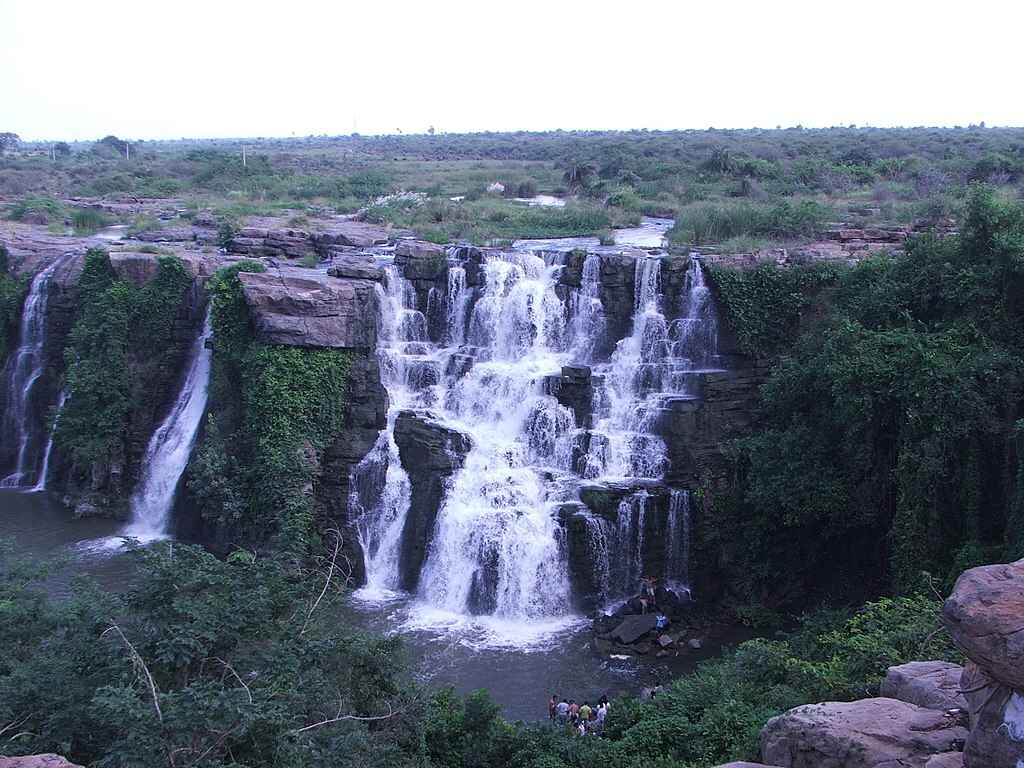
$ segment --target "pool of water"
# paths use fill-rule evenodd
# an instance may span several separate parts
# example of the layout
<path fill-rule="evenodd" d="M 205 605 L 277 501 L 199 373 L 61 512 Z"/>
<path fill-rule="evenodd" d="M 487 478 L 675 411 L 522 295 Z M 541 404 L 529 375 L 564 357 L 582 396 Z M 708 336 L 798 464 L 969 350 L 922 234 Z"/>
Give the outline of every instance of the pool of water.
<path fill-rule="evenodd" d="M 637 694 L 641 688 L 690 672 L 698 661 L 718 654 L 721 643 L 707 644 L 699 651 L 661 659 L 605 658 L 593 652 L 589 621 L 578 615 L 550 621 L 503 621 L 485 617 L 469 617 L 455 614 L 443 615 L 404 594 L 369 594 L 357 590 L 345 606 L 339 619 L 372 632 L 400 635 L 405 642 L 418 682 L 433 687 L 451 686 L 461 693 L 487 688 L 508 718 L 528 721 L 545 719 L 549 695 L 593 701 L 603 695 Z M 126 555 L 119 532 L 124 524 L 106 519 L 76 519 L 50 494 L 0 490 L 0 539 L 12 542 L 17 556 L 57 561 L 56 575 L 45 584 L 50 592 L 60 595 L 75 576 L 88 574 L 110 590 L 122 589 L 131 581 L 134 560 Z"/>

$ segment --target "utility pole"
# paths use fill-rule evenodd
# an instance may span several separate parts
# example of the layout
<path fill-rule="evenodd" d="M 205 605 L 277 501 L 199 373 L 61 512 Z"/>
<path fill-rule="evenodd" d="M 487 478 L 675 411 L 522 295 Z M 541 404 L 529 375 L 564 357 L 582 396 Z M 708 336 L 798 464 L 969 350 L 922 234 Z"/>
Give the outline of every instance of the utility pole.
<path fill-rule="evenodd" d="M 243 168 L 247 168 L 246 153 L 246 147 L 243 143 L 242 148 L 242 158 Z"/>
<path fill-rule="evenodd" d="M 129 150 L 130 145 L 128 141 L 125 141 L 125 146 L 126 160 L 130 160 L 130 148 Z"/>
<path fill-rule="evenodd" d="M 56 159 L 55 154 L 55 145 L 51 144 L 51 158 L 54 163 Z"/>

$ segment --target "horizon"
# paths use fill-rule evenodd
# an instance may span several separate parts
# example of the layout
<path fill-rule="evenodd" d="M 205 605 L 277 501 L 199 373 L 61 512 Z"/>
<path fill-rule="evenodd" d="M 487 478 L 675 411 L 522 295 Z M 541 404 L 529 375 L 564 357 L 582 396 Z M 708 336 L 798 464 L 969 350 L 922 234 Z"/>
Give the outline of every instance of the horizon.
<path fill-rule="evenodd" d="M 19 0 L 0 4 L 0 89 L 8 114 L 0 130 L 16 132 L 26 141 L 91 141 L 111 134 L 139 141 L 411 135 L 434 129 L 443 134 L 573 131 L 745 130 L 747 126 L 839 127 L 852 125 L 950 128 L 982 123 L 1007 127 L 1024 125 L 1024 105 L 1008 95 L 1017 91 L 1014 35 L 1024 11 L 983 0 L 969 16 L 937 13 L 934 6 L 912 1 L 895 7 L 875 0 L 850 9 L 800 1 L 744 8 L 738 24 L 735 11 L 654 3 L 647 14 L 625 14 L 576 2 L 554 5 L 528 0 L 498 26 L 473 3 L 455 0 L 427 7 L 400 3 L 324 9 L 303 0 L 291 4 L 287 14 L 269 14 L 264 6 L 180 3 L 171 12 L 115 0 L 53 11 Z"/>

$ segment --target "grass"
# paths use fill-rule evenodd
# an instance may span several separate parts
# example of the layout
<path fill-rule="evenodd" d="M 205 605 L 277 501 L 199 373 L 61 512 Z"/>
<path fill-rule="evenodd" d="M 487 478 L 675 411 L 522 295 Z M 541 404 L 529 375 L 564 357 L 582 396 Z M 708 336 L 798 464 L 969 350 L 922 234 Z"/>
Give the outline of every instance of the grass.
<path fill-rule="evenodd" d="M 714 202 L 701 202 L 688 205 L 678 211 L 675 224 L 668 234 L 670 241 L 677 244 L 692 245 L 702 245 L 718 243 L 740 237 L 757 237 L 775 240 L 814 236 L 833 213 L 830 207 L 813 200 L 793 202 L 787 200 L 773 204 L 766 204 Z"/>
<path fill-rule="evenodd" d="M 599 236 L 613 227 L 637 225 L 641 214 L 582 201 L 571 202 L 563 207 L 528 207 L 499 198 L 489 198 L 456 202 L 441 198 L 417 201 L 410 197 L 389 204 L 369 206 L 362 215 L 366 220 L 412 230 L 419 236 L 432 242 L 466 241 L 477 244 L 488 244 L 498 240 L 587 236 Z"/>
<path fill-rule="evenodd" d="M 63 204 L 52 197 L 45 195 L 27 194 L 8 206 L 6 217 L 15 221 L 25 221 L 37 219 L 49 223 L 63 220 L 65 216 L 65 209 Z"/>
<path fill-rule="evenodd" d="M 71 220 L 75 235 L 91 234 L 109 225 L 110 221 L 103 213 L 97 210 L 88 208 L 77 208 L 72 211 Z"/>

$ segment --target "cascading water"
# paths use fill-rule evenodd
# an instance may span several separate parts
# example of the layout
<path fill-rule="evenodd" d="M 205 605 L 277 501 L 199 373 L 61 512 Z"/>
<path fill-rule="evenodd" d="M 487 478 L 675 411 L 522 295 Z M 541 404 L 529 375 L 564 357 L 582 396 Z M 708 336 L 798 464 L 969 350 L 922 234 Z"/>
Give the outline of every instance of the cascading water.
<path fill-rule="evenodd" d="M 37 481 L 31 490 L 34 492 L 41 492 L 45 490 L 49 471 L 50 460 L 53 448 L 55 434 L 59 418 L 67 397 L 67 392 L 62 389 L 54 413 L 54 420 L 49 433 L 43 454 L 42 462 Z"/>
<path fill-rule="evenodd" d="M 594 579 L 606 596 L 628 593 L 644 575 L 662 576 L 680 587 L 688 582 L 689 494 L 658 485 L 667 467 L 667 448 L 656 428 L 666 397 L 689 397 L 690 377 L 716 365 L 714 309 L 697 259 L 691 259 L 679 307 L 666 307 L 661 284 L 661 257 L 636 257 L 633 328 L 607 359 L 595 359 L 607 326 L 601 291 L 601 254 L 591 253 L 583 260 L 579 288 L 568 290 L 558 282 L 567 253 L 520 250 L 484 252 L 472 281 L 456 250 L 451 253 L 445 297 L 431 286 L 424 313 L 417 310 L 418 292 L 394 264 L 385 268 L 379 350 L 383 378 L 391 399 L 388 427 L 369 456 L 353 471 L 349 513 L 357 522 L 366 568 L 366 585 L 358 594 L 371 600 L 393 596 L 401 580 L 402 537 L 410 504 L 410 477 L 402 466 L 392 430 L 400 410 L 430 411 L 430 419 L 470 436 L 471 447 L 446 489 L 420 575 L 414 603 L 440 622 L 455 616 L 481 615 L 518 623 L 563 617 L 573 613 L 565 535 L 556 517 L 559 505 L 578 501 L 581 482 L 645 482 L 662 491 L 636 490 L 622 499 L 616 525 L 595 519 L 587 524 L 587 545 L 595 561 Z M 545 382 L 568 365 L 586 365 L 593 371 L 594 427 L 577 424 L 573 412 L 548 393 Z M 646 573 L 644 538 L 655 497 L 670 501 L 657 509 L 665 540 L 661 574 Z M 428 315 L 446 322 L 439 345 L 428 340 Z"/>
<path fill-rule="evenodd" d="M 52 277 L 66 259 L 58 259 L 37 274 L 32 281 L 22 310 L 19 346 L 6 365 L 7 405 L 3 420 L 3 434 L 15 437 L 17 442 L 16 462 L 14 471 L 0 481 L 0 487 L 22 487 L 30 484 L 36 473 L 40 458 L 38 451 L 40 445 L 38 420 L 33 417 L 34 389 L 45 369 L 46 315 Z"/>
<path fill-rule="evenodd" d="M 145 539 L 157 538 L 167 535 L 176 489 L 189 460 L 206 407 L 211 363 L 211 351 L 207 346 L 212 330 L 208 311 L 201 331 L 196 338 L 191 349 L 188 368 L 174 406 L 151 437 L 142 464 L 142 476 L 131 500 L 132 519 L 123 531 L 123 535 Z"/>

